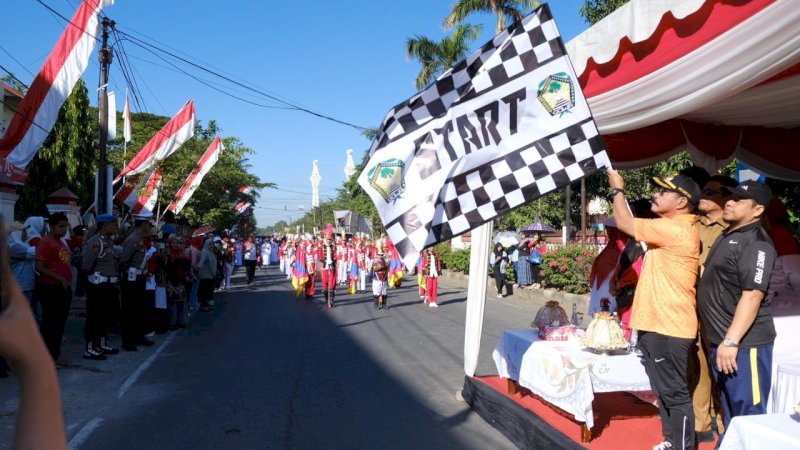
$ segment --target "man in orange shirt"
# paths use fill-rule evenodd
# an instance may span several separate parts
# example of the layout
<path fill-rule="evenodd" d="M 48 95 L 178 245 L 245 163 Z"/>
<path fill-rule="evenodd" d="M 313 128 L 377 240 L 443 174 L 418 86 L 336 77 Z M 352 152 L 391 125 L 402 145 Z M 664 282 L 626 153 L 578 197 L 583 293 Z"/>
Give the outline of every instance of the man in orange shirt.
<path fill-rule="evenodd" d="M 677 175 L 668 180 L 657 178 L 652 179 L 661 189 L 653 196 L 651 210 L 660 217 L 656 219 L 637 219 L 632 216 L 624 196 L 624 181 L 617 171 L 609 170 L 609 181 L 615 221 L 619 230 L 647 244 L 648 249 L 634 298 L 631 322 L 631 327 L 639 331 L 639 347 L 643 355 L 644 365 L 653 390 L 658 396 L 664 441 L 654 446 L 654 450 L 673 449 L 695 449 L 694 415 L 688 381 L 688 363 L 698 330 L 695 296 L 699 265 L 699 240 L 695 224 L 694 212 L 700 197 L 700 187 L 686 175 Z"/>

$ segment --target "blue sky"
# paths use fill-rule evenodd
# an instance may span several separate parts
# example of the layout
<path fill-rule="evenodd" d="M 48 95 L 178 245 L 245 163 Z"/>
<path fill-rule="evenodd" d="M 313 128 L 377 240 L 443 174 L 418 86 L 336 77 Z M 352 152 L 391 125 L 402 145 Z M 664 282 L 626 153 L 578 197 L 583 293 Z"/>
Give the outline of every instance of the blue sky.
<path fill-rule="evenodd" d="M 405 59 L 404 45 L 407 38 L 419 34 L 438 40 L 447 34 L 440 26 L 454 0 L 409 0 L 397 2 L 387 0 L 280 2 L 272 0 L 119 0 L 105 12 L 122 31 L 145 36 L 201 62 L 294 103 L 359 126 L 377 127 L 389 108 L 415 93 L 414 80 L 420 65 Z M 165 68 L 164 62 L 127 42 L 126 46 L 147 111 L 172 117 L 190 97 L 195 100 L 199 120 L 217 119 L 224 136 L 236 136 L 257 152 L 250 160 L 251 170 L 264 181 L 276 183 L 281 190 L 263 190 L 255 213 L 260 227 L 299 216 L 310 206 L 310 177 L 313 159 L 318 159 L 322 178 L 320 193 L 322 200 L 333 195 L 344 180 L 345 151 L 352 147 L 357 164 L 370 143 L 354 129 L 299 112 L 253 106 L 221 94 L 184 75 Z M 0 63 L 29 85 L 66 25 L 35 0 L 4 0 L 0 17 L 5 25 L 0 30 Z M 587 28 L 578 13 L 582 0 L 555 0 L 550 7 L 566 42 Z M 118 109 L 122 110 L 125 85 L 117 59 L 111 69 L 111 89 L 118 91 Z M 470 22 L 483 24 L 484 32 L 473 48 L 492 38 L 496 17 L 476 15 Z M 71 17 L 80 0 L 42 0 L 67 17 Z M 99 67 L 94 61 L 83 75 L 90 89 L 97 86 Z M 235 93 L 257 102 L 265 102 L 248 93 Z M 19 60 L 17 64 L 2 48 Z M 209 78 L 194 69 L 189 72 Z"/>

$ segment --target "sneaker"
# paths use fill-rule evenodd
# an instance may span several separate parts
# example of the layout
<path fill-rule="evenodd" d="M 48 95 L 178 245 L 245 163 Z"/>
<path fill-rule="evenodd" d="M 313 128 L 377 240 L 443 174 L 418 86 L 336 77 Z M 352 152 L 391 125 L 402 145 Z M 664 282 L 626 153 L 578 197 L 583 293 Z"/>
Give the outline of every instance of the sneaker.
<path fill-rule="evenodd" d="M 119 353 L 119 349 L 111 347 L 106 345 L 102 345 L 97 349 L 96 350 L 98 351 L 104 353 L 102 354 L 111 355 L 115 355 Z"/>
<path fill-rule="evenodd" d="M 155 332 L 153 331 L 150 332 L 145 334 L 144 336 L 148 338 L 155 336 Z"/>
<path fill-rule="evenodd" d="M 438 304 L 435 302 L 431 302 L 430 304 L 429 302 L 429 307 L 432 308 L 438 308 Z"/>
<path fill-rule="evenodd" d="M 666 450 L 671 449 L 673 448 L 671 444 L 667 441 L 664 441 L 660 443 L 654 446 L 653 445 L 653 450 Z"/>
<path fill-rule="evenodd" d="M 497 297 L 499 299 L 503 298 L 503 295 L 502 294 L 498 294 Z"/>
<path fill-rule="evenodd" d="M 99 352 L 96 349 L 89 347 L 87 348 L 86 348 L 84 353 L 83 356 L 84 359 L 97 360 L 105 360 L 107 359 L 105 355 L 104 354 Z"/>

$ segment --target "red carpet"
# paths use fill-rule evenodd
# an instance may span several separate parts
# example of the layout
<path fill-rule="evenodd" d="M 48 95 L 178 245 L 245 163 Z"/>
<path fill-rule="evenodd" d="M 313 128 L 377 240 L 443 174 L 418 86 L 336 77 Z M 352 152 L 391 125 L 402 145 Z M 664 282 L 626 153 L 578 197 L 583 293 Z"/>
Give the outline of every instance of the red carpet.
<path fill-rule="evenodd" d="M 648 449 L 662 440 L 661 427 L 657 407 L 642 401 L 630 394 L 620 392 L 595 394 L 593 406 L 595 426 L 592 430 L 592 440 L 586 448 L 592 449 L 635 450 Z M 530 394 L 523 396 L 519 393 L 509 396 L 507 392 L 507 380 L 499 377 L 475 377 L 474 379 L 484 383 L 533 413 L 575 442 L 581 443 L 580 424 L 572 419 L 568 414 Z M 702 443 L 699 450 L 713 450 L 714 443 Z"/>

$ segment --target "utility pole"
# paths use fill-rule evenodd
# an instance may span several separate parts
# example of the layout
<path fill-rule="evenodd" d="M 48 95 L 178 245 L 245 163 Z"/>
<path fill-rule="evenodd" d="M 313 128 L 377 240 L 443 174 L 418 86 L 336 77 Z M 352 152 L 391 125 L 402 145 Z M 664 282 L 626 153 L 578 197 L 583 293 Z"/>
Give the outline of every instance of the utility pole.
<path fill-rule="evenodd" d="M 586 212 L 587 208 L 586 201 L 586 185 L 585 178 L 581 178 L 581 193 L 580 191 L 581 199 L 580 197 L 581 205 L 581 235 L 582 245 L 586 246 L 586 231 L 587 221 Z"/>
<path fill-rule="evenodd" d="M 114 28 L 115 22 L 107 18 L 102 18 L 102 46 L 99 50 L 99 61 L 101 68 L 101 74 L 99 84 L 99 136 L 98 145 L 99 155 L 98 180 L 98 193 L 96 201 L 98 214 L 107 213 L 112 213 L 112 201 L 109 195 L 112 190 L 110 186 L 111 182 L 108 166 L 107 155 L 108 121 L 109 120 L 107 91 L 109 68 L 113 58 L 113 54 L 112 49 L 108 46 L 109 28 Z"/>

